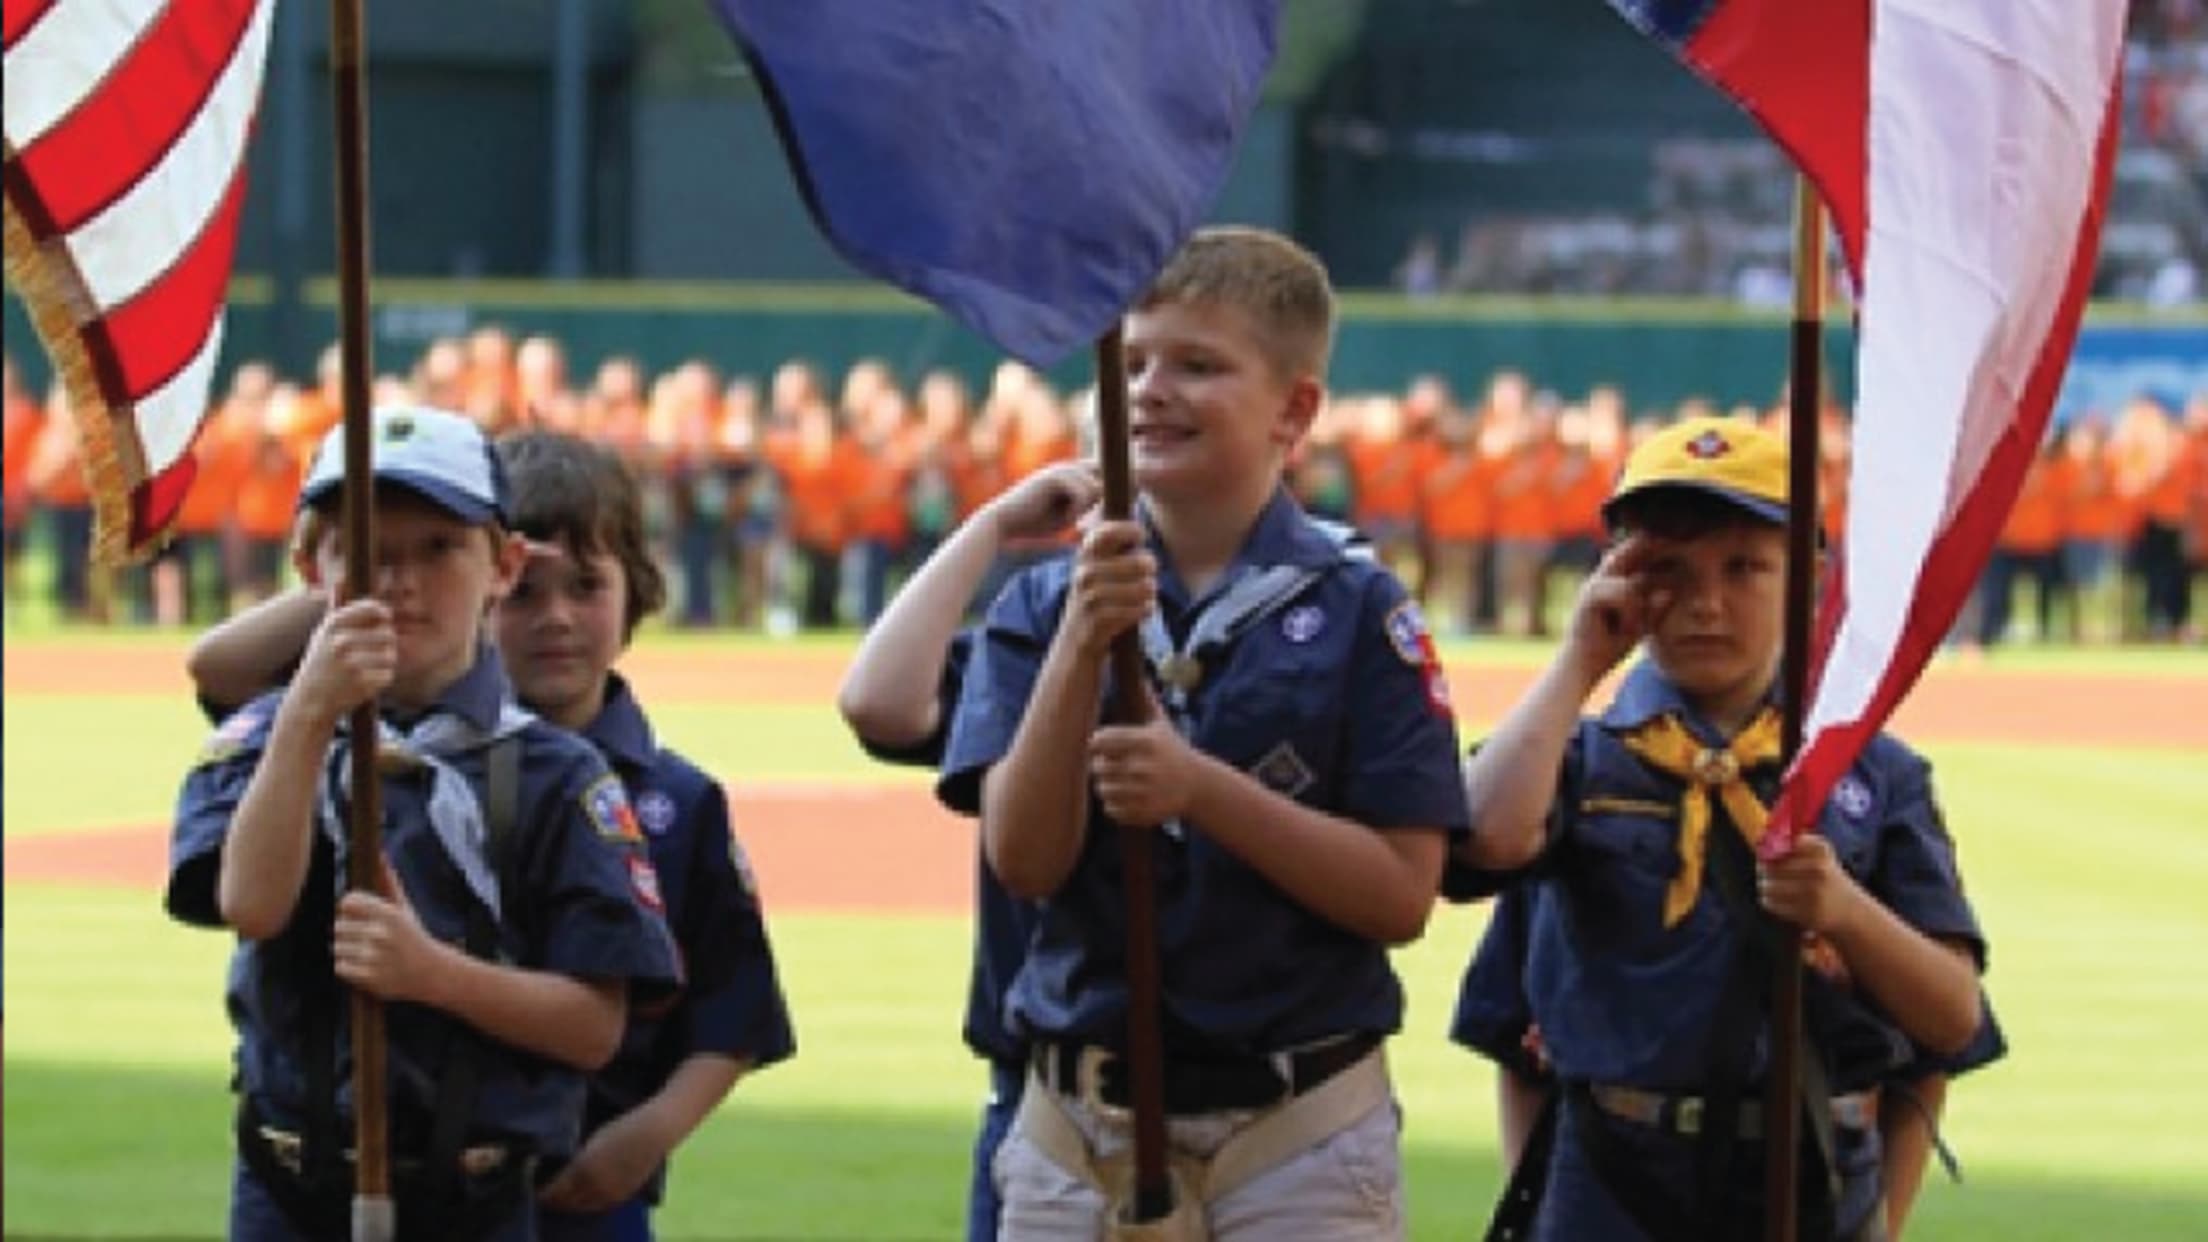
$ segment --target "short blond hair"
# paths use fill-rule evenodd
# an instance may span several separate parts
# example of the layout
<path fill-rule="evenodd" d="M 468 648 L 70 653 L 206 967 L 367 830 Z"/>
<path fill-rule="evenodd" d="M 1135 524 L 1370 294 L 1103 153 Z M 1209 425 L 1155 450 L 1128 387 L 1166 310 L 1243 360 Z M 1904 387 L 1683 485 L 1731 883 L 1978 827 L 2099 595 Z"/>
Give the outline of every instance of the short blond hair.
<path fill-rule="evenodd" d="M 1324 265 L 1311 252 L 1285 236 L 1270 230 L 1244 226 L 1215 226 L 1198 230 L 1170 261 L 1135 307 L 1143 311 L 1165 303 L 1208 303 L 1234 307 L 1247 314 L 1257 328 L 1263 352 L 1284 377 L 1324 379 L 1332 343 L 1335 316 L 1334 293 Z"/>

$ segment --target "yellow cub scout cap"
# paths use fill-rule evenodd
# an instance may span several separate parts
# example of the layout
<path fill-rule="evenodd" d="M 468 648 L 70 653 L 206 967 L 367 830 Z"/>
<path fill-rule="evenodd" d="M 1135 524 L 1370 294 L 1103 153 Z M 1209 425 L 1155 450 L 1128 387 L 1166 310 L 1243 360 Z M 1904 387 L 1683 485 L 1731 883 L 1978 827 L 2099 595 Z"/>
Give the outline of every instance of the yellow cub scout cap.
<path fill-rule="evenodd" d="M 1703 416 L 1682 420 L 1656 433 L 1631 452 L 1614 492 L 1602 508 L 1606 524 L 1616 526 L 1618 505 L 1628 498 L 1658 489 L 1683 488 L 1698 490 L 1720 497 L 1765 520 L 1782 525 L 1787 521 L 1788 455 L 1784 440 L 1749 422 L 1732 418 Z"/>

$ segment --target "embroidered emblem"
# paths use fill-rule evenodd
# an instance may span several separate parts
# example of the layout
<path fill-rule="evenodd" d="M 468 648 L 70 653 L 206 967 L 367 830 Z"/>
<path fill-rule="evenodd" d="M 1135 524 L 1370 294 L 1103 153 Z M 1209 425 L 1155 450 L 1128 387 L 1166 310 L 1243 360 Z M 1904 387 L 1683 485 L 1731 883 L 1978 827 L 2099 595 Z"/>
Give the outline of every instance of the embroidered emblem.
<path fill-rule="evenodd" d="M 411 438 L 416 429 L 413 418 L 409 414 L 399 413 L 388 416 L 382 423 L 382 439 L 391 443 L 403 442 Z"/>
<path fill-rule="evenodd" d="M 1833 790 L 1832 799 L 1833 805 L 1850 821 L 1859 821 L 1872 810 L 1873 797 L 1869 788 L 1860 778 L 1851 773 L 1842 777 Z"/>
<path fill-rule="evenodd" d="M 1731 451 L 1731 445 L 1717 430 L 1713 429 L 1704 432 L 1684 446 L 1684 450 L 1689 456 L 1701 460 L 1712 460 L 1725 455 Z"/>
<path fill-rule="evenodd" d="M 1249 769 L 1252 775 L 1267 788 L 1289 797 L 1296 797 L 1315 781 L 1315 776 L 1301 757 L 1289 743 L 1281 742 Z"/>
<path fill-rule="evenodd" d="M 194 762 L 194 767 L 203 767 L 223 762 L 243 752 L 246 743 L 264 719 L 259 712 L 242 710 L 228 717 L 206 740 Z"/>
<path fill-rule="evenodd" d="M 656 912 L 664 912 L 664 907 L 660 885 L 656 870 L 647 857 L 640 854 L 632 854 L 626 859 L 633 889 L 641 904 Z"/>
<path fill-rule="evenodd" d="M 605 840 L 633 844 L 640 843 L 643 839 L 635 814 L 616 776 L 609 774 L 601 777 L 584 790 L 581 800 L 586 816 L 599 836 Z"/>
<path fill-rule="evenodd" d="M 1391 645 L 1400 659 L 1413 666 L 1424 666 L 1434 661 L 1433 644 L 1422 615 L 1414 601 L 1405 600 L 1394 608 L 1386 617 L 1384 626 Z"/>
<path fill-rule="evenodd" d="M 669 795 L 660 790 L 652 789 L 643 792 L 636 797 L 635 806 L 637 817 L 644 831 L 654 836 L 663 835 L 673 824 L 676 812 L 673 801 Z"/>
<path fill-rule="evenodd" d="M 1304 605 L 1290 610 L 1282 619 L 1281 632 L 1289 642 L 1300 645 L 1310 642 L 1320 634 L 1325 624 L 1324 612 L 1317 605 Z"/>

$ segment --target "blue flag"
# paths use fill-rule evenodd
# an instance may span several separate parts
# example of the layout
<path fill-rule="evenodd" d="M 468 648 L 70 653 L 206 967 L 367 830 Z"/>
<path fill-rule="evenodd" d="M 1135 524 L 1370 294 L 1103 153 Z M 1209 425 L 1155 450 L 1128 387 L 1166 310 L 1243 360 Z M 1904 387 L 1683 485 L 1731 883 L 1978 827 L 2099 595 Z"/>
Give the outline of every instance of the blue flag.
<path fill-rule="evenodd" d="M 1100 335 L 1145 288 L 1196 226 L 1220 187 L 1274 51 L 1277 0 L 711 0 L 762 83 L 804 200 L 830 242 L 854 266 L 925 298 L 1025 361 L 1047 366 Z"/>

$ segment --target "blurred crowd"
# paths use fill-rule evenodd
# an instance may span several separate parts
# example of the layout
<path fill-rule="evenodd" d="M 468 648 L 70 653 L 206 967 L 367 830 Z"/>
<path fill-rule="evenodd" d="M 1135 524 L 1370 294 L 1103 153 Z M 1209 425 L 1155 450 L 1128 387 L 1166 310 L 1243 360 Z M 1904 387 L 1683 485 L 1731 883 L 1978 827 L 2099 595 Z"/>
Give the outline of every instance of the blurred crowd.
<path fill-rule="evenodd" d="M 1683 137 L 1654 146 L 1642 203 L 1594 210 L 1481 215 L 1463 222 L 1453 254 L 1432 233 L 1413 238 L 1395 272 L 1395 285 L 1414 296 L 1457 292 L 1663 295 L 1729 298 L 1751 306 L 1785 306 L 1790 296 L 1792 171 L 1779 148 L 1764 140 Z M 2208 5 L 2201 0 L 2135 0 L 2126 51 L 2123 130 L 2094 295 L 2169 307 L 2208 299 Z"/>
<path fill-rule="evenodd" d="M 761 382 L 693 360 L 657 376 L 619 355 L 573 382 L 560 342 L 487 327 L 428 345 L 408 371 L 375 380 L 378 404 L 418 402 L 465 411 L 495 433 L 530 424 L 575 431 L 621 452 L 643 482 L 651 536 L 675 586 L 670 622 L 683 627 L 789 631 L 869 624 L 896 585 L 966 514 L 1035 469 L 1087 452 L 1089 393 L 1063 393 L 1023 365 L 1003 363 L 980 394 L 949 370 L 907 378 L 870 359 L 835 377 L 795 359 Z M 1444 632 L 1539 636 L 1567 612 L 1572 592 L 1603 546 L 1599 507 L 1628 448 L 1671 418 L 1714 411 L 1704 402 L 1637 412 L 1615 386 L 1567 398 L 1509 370 L 1464 396 L 1435 376 L 1414 377 L 1401 392 L 1335 393 L 1292 465 L 1292 486 L 1313 511 L 1357 524 L 1406 579 Z M 89 567 L 92 516 L 64 395 L 26 393 L 10 360 L 5 395 L 7 601 L 15 613 L 31 589 L 50 591 L 53 612 L 76 620 L 202 625 L 276 590 L 286 580 L 293 505 L 309 455 L 340 416 L 339 373 L 333 346 L 310 383 L 294 383 L 260 362 L 239 365 L 195 445 L 199 474 L 170 545 L 152 564 L 110 574 Z M 2197 637 L 2190 598 L 2208 571 L 2208 392 L 2181 409 L 2151 395 L 2070 421 L 2038 457 L 1957 641 L 1990 645 L 2013 637 L 2098 642 Z M 1822 420 L 1821 504 L 1833 539 L 1845 529 L 1850 433 L 1846 411 L 1829 405 Z M 1730 411 L 1741 418 L 1783 419 L 1778 405 Z"/>

